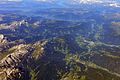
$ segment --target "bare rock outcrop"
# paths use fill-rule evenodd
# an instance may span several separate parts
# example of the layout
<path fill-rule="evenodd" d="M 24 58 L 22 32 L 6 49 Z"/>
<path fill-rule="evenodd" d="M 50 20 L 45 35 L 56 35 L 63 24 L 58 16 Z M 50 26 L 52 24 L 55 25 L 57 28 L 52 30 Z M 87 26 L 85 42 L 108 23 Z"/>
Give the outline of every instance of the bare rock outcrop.
<path fill-rule="evenodd" d="M 47 41 L 39 41 L 33 44 L 19 44 L 15 42 L 9 42 L 5 45 L 10 45 L 11 43 L 12 47 L 9 48 L 10 52 L 11 50 L 12 52 L 5 56 L 0 62 L 0 80 L 28 80 L 29 76 L 29 71 L 26 66 L 27 64 L 31 64 L 30 61 L 33 60 L 37 59 L 37 60 L 43 55 L 44 51 L 45 43 L 46 45 Z M 3 39 L 2 36 L 1 39 Z M 3 47 L 2 48 L 3 50 Z"/>
<path fill-rule="evenodd" d="M 0 52 L 4 51 L 16 45 L 22 44 L 25 43 L 24 40 L 20 39 L 21 40 L 12 41 L 8 41 L 6 37 L 2 34 L 0 34 Z"/>
<path fill-rule="evenodd" d="M 0 34 L 0 44 L 4 44 L 8 42 L 7 41 L 6 37 L 2 34 Z"/>
<path fill-rule="evenodd" d="M 16 80 L 22 79 L 24 75 L 22 74 L 24 74 L 28 71 L 24 68 L 23 64 L 26 64 L 28 59 L 29 59 L 31 54 L 33 50 L 33 48 L 32 48 L 28 45 L 20 44 L 22 45 L 16 46 L 12 49 L 14 49 L 16 50 L 12 53 L 8 55 L 0 61 L 0 75 L 3 75 L 2 77 L 0 76 L 0 80 L 15 80 L 18 79 Z"/>

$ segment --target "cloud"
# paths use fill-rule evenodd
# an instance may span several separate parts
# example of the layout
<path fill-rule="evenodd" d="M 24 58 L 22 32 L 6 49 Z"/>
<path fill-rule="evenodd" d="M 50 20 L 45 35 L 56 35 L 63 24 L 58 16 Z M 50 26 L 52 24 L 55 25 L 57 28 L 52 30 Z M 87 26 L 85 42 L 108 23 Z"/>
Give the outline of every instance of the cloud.
<path fill-rule="evenodd" d="M 120 4 L 116 3 L 112 3 L 110 4 L 109 5 L 109 6 L 114 7 L 120 7 Z"/>
<path fill-rule="evenodd" d="M 77 4 L 81 4 L 81 3 L 85 4 L 98 3 L 112 3 L 120 1 L 118 0 L 34 0 L 32 1 L 45 2 L 51 2 L 64 3 Z"/>
<path fill-rule="evenodd" d="M 82 3 L 83 4 L 88 4 L 99 3 L 105 5 L 116 7 L 119 7 L 120 5 L 119 6 L 120 2 L 119 0 L 0 0 L 0 3 L 5 2 L 33 2 L 31 1 L 36 2 L 41 2 L 52 3 L 61 5 L 74 4 L 72 5 L 77 4 L 78 4 L 78 5 Z"/>
<path fill-rule="evenodd" d="M 20 2 L 23 0 L 7 0 L 9 1 Z"/>
<path fill-rule="evenodd" d="M 33 1 L 44 2 L 55 2 L 57 0 L 35 0 Z"/>
<path fill-rule="evenodd" d="M 0 2 L 20 2 L 24 0 L 22 0 L 0 0 Z"/>
<path fill-rule="evenodd" d="M 1 1 L 11 1 L 15 2 L 24 1 L 33 1 L 46 2 L 69 2 L 67 3 L 71 2 L 82 3 L 86 3 L 90 2 L 91 3 L 95 3 L 108 2 L 119 1 L 117 0 L 0 0 Z"/>

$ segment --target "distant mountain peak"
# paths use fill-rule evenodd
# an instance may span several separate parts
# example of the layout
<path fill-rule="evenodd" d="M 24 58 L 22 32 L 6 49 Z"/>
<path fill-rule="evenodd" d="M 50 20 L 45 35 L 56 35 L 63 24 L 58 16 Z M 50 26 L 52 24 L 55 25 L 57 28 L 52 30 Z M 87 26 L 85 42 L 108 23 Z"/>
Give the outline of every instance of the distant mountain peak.
<path fill-rule="evenodd" d="M 49 4 L 50 2 L 49 8 L 50 7 L 54 5 L 62 7 L 68 7 L 76 5 L 79 6 L 81 4 L 100 4 L 104 6 L 118 7 L 120 7 L 120 1 L 118 0 L 0 0 L 0 5 L 2 3 L 6 3 L 11 2 L 16 3 L 17 1 L 17 3 L 21 2 L 26 4 L 27 6 L 27 3 L 31 3 L 32 6 L 32 3 L 39 3 L 44 5 L 44 3 L 45 3 Z"/>

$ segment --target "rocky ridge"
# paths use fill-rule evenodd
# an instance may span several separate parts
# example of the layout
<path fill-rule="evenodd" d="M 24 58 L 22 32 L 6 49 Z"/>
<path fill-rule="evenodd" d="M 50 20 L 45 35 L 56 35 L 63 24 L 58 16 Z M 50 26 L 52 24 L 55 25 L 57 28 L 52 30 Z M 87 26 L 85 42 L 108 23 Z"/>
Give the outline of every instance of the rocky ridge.
<path fill-rule="evenodd" d="M 26 65 L 28 64 L 30 60 L 36 56 L 38 57 L 36 58 L 40 57 L 38 55 L 39 54 L 43 53 L 44 48 L 42 47 L 47 43 L 45 42 L 40 42 L 42 41 L 38 42 L 34 44 L 17 44 L 13 46 L 10 48 L 9 49 L 11 53 L 7 54 L 0 62 L 0 80 L 24 80 L 29 78 L 29 77 L 28 73 L 29 75 L 27 68 L 26 70 Z M 41 47 L 40 51 L 36 52 L 35 53 L 36 47 L 37 46 L 39 46 L 40 49 Z M 1 45 L 1 49 L 5 48 L 3 46 L 5 45 Z M 1 36 L 1 41 L 2 41 L 4 36 Z M 9 45 L 9 42 L 7 43 L 5 44 L 8 45 Z M 9 48 L 5 49 L 8 50 L 8 49 Z M 33 54 L 34 56 L 34 57 L 32 56 Z M 12 43 L 14 42 L 10 42 L 11 43 Z M 35 55 L 36 53 L 37 55 Z"/>

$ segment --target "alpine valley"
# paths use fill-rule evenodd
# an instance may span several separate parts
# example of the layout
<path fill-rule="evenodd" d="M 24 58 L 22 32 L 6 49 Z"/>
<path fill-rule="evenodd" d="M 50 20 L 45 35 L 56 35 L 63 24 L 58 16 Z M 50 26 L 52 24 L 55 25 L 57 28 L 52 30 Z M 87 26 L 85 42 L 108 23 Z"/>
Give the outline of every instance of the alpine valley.
<path fill-rule="evenodd" d="M 29 0 L 0 0 L 0 80 L 120 80 L 120 4 L 119 0 L 79 0 L 33 0 L 35 1 Z"/>

